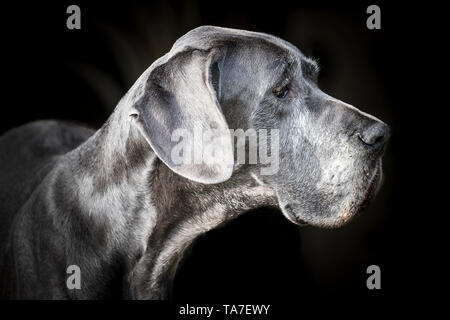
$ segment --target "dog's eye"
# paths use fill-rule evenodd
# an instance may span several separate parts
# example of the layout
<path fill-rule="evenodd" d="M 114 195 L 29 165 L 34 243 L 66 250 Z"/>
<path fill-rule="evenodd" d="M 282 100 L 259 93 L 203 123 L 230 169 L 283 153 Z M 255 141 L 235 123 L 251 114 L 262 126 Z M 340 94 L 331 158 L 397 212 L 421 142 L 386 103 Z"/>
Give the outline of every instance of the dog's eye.
<path fill-rule="evenodd" d="M 282 87 L 278 87 L 272 90 L 273 94 L 278 98 L 281 99 L 285 98 L 289 91 L 289 88 L 286 86 Z"/>

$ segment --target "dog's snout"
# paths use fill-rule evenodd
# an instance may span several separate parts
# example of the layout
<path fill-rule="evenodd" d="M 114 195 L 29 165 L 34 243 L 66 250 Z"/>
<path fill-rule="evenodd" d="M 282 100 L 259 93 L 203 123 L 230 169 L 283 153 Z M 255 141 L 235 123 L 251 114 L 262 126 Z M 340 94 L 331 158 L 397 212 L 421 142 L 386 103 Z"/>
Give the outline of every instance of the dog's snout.
<path fill-rule="evenodd" d="M 383 146 L 388 140 L 390 136 L 390 127 L 386 124 L 381 122 L 377 122 L 361 131 L 358 135 L 359 139 L 367 146 L 373 148 L 378 148 Z"/>

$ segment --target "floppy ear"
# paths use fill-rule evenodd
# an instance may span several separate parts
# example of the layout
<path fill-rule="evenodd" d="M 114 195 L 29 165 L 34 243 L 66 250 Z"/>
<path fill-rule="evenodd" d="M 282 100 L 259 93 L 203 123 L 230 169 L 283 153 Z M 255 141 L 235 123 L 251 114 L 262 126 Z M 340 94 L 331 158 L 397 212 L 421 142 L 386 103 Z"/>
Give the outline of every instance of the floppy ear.
<path fill-rule="evenodd" d="M 147 75 L 143 75 L 145 83 L 143 93 L 133 106 L 138 112 L 137 122 L 143 134 L 159 158 L 172 170 L 178 174 L 191 180 L 203 183 L 218 183 L 226 180 L 232 175 L 234 160 L 231 136 L 225 119 L 218 101 L 217 94 L 220 89 L 220 67 L 223 56 L 218 48 L 203 50 L 185 48 L 184 50 L 168 54 L 157 61 L 149 68 Z M 207 159 L 206 154 L 202 155 L 205 150 L 215 150 L 213 159 Z M 185 157 L 180 161 L 178 156 Z M 185 147 L 180 149 L 180 144 Z"/>

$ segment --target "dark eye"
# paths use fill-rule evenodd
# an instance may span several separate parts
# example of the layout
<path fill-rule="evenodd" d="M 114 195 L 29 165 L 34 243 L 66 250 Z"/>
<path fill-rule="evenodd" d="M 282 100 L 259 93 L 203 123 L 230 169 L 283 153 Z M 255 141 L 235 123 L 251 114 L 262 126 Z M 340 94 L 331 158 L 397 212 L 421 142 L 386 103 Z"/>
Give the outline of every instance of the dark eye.
<path fill-rule="evenodd" d="M 276 97 L 280 99 L 281 99 L 285 98 L 289 91 L 288 85 L 283 87 L 278 87 L 274 89 L 272 91 L 275 96 Z"/>

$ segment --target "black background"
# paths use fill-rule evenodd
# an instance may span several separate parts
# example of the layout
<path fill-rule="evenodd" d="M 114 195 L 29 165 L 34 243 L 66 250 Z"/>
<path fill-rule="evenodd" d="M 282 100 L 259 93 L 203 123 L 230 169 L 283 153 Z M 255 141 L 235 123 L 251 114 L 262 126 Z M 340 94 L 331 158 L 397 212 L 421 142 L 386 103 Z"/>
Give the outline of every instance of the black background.
<path fill-rule="evenodd" d="M 437 31 L 430 31 L 433 15 L 443 9 L 435 6 L 424 8 L 405 3 L 395 5 L 382 2 L 373 2 L 381 7 L 381 30 L 367 30 L 366 25 L 366 9 L 372 2 L 340 3 L 317 1 L 194 1 L 151 2 L 145 1 L 90 2 L 73 0 L 50 3 L 22 2 L 2 6 L 2 72 L 4 101 L 1 108 L 0 133 L 31 120 L 50 118 L 74 120 L 98 127 L 105 121 L 119 99 L 137 78 L 154 60 L 168 51 L 175 40 L 194 27 L 207 24 L 271 33 L 291 42 L 307 55 L 318 58 L 322 69 L 318 84 L 324 91 L 384 120 L 392 127 L 393 133 L 385 158 L 385 183 L 379 195 L 365 214 L 341 229 L 324 230 L 308 227 L 300 229 L 290 223 L 275 209 L 262 209 L 249 213 L 220 229 L 212 231 L 199 239 L 176 275 L 174 298 L 177 302 L 196 301 L 223 303 L 230 301 L 272 302 L 293 301 L 303 308 L 306 300 L 323 302 L 342 301 L 344 307 L 356 302 L 395 303 L 400 299 L 407 301 L 433 293 L 425 287 L 445 272 L 439 258 L 433 255 L 435 228 L 444 212 L 435 207 L 437 201 L 422 201 L 434 193 L 435 187 L 424 180 L 429 173 L 425 167 L 435 155 L 435 147 L 423 133 L 432 130 L 430 110 L 434 105 L 423 96 L 432 95 L 421 83 L 430 83 L 434 79 L 422 76 L 422 72 L 437 65 L 423 53 L 438 51 L 441 43 L 431 40 Z M 74 3 L 81 7 L 82 30 L 67 30 L 66 25 L 66 7 Z M 373 263 L 381 267 L 381 290 L 371 291 L 366 288 L 366 268 Z"/>

